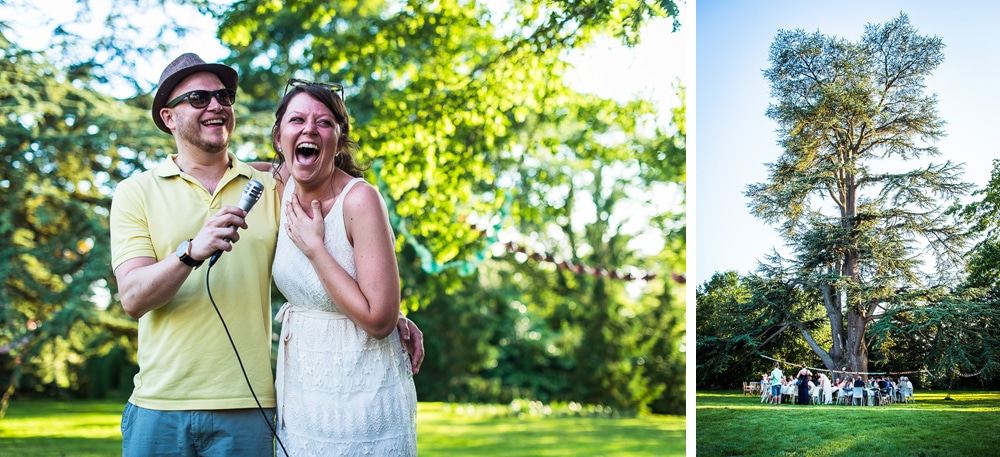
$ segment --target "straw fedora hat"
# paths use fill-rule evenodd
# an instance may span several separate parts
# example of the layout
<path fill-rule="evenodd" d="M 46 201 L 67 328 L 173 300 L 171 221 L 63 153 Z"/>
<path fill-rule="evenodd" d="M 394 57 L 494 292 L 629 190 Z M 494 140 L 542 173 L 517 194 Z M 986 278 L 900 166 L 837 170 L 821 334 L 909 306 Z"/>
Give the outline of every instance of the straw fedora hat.
<path fill-rule="evenodd" d="M 170 130 L 165 125 L 160 115 L 160 111 L 167 102 L 168 97 L 176 85 L 189 75 L 200 72 L 210 72 L 216 74 L 226 88 L 237 90 L 238 76 L 235 70 L 228 66 L 214 63 L 210 64 L 206 62 L 195 53 L 185 53 L 178 57 L 165 68 L 160 77 L 157 90 L 152 105 L 152 116 L 155 124 L 162 131 L 169 134 Z"/>

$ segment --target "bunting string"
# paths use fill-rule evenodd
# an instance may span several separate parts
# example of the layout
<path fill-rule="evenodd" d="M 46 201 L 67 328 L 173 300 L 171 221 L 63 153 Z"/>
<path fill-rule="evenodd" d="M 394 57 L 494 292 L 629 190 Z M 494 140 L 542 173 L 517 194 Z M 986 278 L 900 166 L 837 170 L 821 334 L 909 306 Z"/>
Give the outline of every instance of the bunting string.
<path fill-rule="evenodd" d="M 924 369 L 905 371 L 862 372 L 835 370 L 831 370 L 824 368 L 807 366 L 807 369 L 814 371 L 820 371 L 832 373 L 835 372 L 840 374 L 857 375 L 894 375 L 892 376 L 919 374 L 925 374 L 932 377 L 939 378 L 944 377 L 944 375 L 936 375 L 928 370 Z M 949 370 L 958 376 L 966 378 L 978 376 L 982 373 L 982 369 L 974 373 L 961 373 L 952 366 Z M 781 364 L 798 367 L 801 364 L 796 364 L 781 360 L 759 353 L 758 354 L 763 358 L 777 362 Z"/>
<path fill-rule="evenodd" d="M 434 274 L 449 269 L 455 269 L 462 276 L 468 276 L 477 268 L 479 263 L 488 258 L 493 246 L 500 243 L 497 235 L 502 228 L 502 224 L 510 212 L 511 198 L 504 198 L 505 204 L 499 208 L 495 223 L 492 227 L 492 236 L 487 229 L 472 225 L 484 238 L 483 247 L 472 255 L 472 260 L 455 260 L 444 263 L 437 262 L 432 252 L 417 240 L 408 229 L 407 221 L 396 212 L 394 202 L 388 198 L 383 198 L 386 203 L 391 225 L 396 233 L 402 235 L 405 242 L 412 247 L 420 259 L 422 269 L 427 273 Z M 554 264 L 557 268 L 581 275 L 625 281 L 650 281 L 658 276 L 655 272 L 634 271 L 577 264 L 564 260 L 557 260 L 552 254 L 533 252 L 509 240 L 502 244 L 506 252 L 526 255 L 532 260 Z M 376 160 L 372 166 L 380 193 L 384 196 L 391 195 L 387 185 L 381 178 L 382 160 Z M 686 284 L 686 275 L 671 271 L 670 276 L 673 281 L 679 284 Z"/>
<path fill-rule="evenodd" d="M 593 267 L 583 264 L 575 264 L 569 261 L 556 259 L 552 254 L 533 252 L 518 244 L 508 240 L 504 245 L 507 252 L 527 255 L 531 260 L 554 264 L 557 268 L 572 272 L 578 275 L 587 275 L 597 278 L 607 278 L 615 280 L 632 281 L 638 280 L 649 281 L 657 277 L 657 273 L 638 271 L 634 273 L 624 271 L 620 269 L 610 269 L 603 267 Z M 671 271 L 671 279 L 679 284 L 686 284 L 686 276 Z"/>
<path fill-rule="evenodd" d="M 958 376 L 961 377 L 965 378 L 978 376 L 982 373 L 982 369 L 974 373 L 962 373 L 956 370 L 955 370 L 952 366 L 951 371 Z"/>
<path fill-rule="evenodd" d="M 40 326 L 39 322 L 33 319 L 29 319 L 26 323 L 27 331 L 22 334 L 19 338 L 15 337 L 9 342 L 1 346 L 0 347 L 0 354 L 10 354 L 13 356 L 17 356 L 18 350 L 28 345 L 34 337 L 34 331 Z"/>
<path fill-rule="evenodd" d="M 26 345 L 30 342 L 30 338 L 28 336 L 24 336 L 24 337 L 18 340 L 10 342 L 1 346 L 0 347 L 0 354 L 7 354 L 9 353 L 14 354 L 20 348 Z"/>

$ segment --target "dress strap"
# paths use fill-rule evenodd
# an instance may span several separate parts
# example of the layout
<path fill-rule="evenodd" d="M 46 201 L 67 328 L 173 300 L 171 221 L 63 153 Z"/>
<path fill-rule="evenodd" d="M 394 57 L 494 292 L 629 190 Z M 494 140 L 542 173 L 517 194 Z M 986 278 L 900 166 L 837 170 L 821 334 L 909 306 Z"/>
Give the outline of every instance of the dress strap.
<path fill-rule="evenodd" d="M 360 177 L 356 177 L 349 181 L 348 183 L 344 188 L 341 193 L 341 199 L 343 198 L 342 196 L 347 194 L 353 186 L 359 182 L 364 182 L 364 178 Z"/>

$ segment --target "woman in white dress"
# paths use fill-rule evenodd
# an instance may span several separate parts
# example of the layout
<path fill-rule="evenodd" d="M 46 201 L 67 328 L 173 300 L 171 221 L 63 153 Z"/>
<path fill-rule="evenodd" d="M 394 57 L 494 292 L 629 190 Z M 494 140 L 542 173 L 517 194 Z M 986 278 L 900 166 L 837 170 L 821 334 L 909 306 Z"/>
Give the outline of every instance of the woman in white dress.
<path fill-rule="evenodd" d="M 278 435 L 284 449 L 278 448 L 278 455 L 306 456 L 311 455 L 416 455 L 416 397 L 409 357 L 395 334 L 400 311 L 400 290 L 393 235 L 384 201 L 376 189 L 364 181 L 352 154 L 358 146 L 349 138 L 350 124 L 344 101 L 330 85 L 291 80 L 279 105 L 272 134 L 279 161 L 278 170 L 283 186 L 283 209 L 273 269 L 275 283 L 288 301 L 276 316 L 282 323 L 276 378 Z"/>
<path fill-rule="evenodd" d="M 833 389 L 830 381 L 824 373 L 819 373 L 819 385 L 821 389 L 821 393 L 823 397 L 824 404 L 832 404 L 832 397 Z"/>

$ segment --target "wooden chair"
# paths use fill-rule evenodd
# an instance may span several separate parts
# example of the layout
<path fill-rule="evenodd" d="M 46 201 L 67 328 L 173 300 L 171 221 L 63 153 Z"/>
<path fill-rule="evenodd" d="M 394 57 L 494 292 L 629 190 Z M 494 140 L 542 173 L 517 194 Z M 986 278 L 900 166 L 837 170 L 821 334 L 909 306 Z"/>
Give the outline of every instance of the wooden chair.
<path fill-rule="evenodd" d="M 748 382 L 743 382 L 743 395 L 750 395 L 754 394 L 752 383 Z"/>

